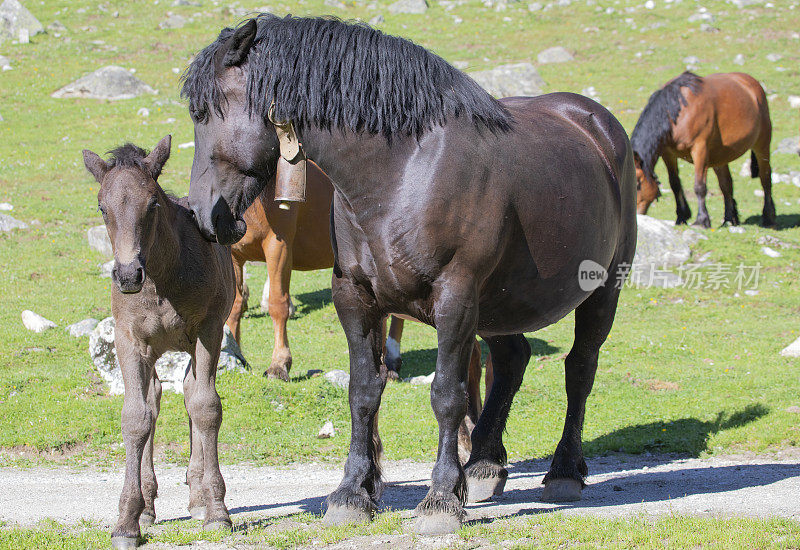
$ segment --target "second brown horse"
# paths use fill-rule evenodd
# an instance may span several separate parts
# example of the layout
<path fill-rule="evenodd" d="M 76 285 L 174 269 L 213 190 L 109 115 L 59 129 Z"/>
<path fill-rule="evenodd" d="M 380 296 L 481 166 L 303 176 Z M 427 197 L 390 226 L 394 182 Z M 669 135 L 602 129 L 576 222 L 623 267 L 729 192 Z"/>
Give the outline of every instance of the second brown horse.
<path fill-rule="evenodd" d="M 710 219 L 706 206 L 706 175 L 709 167 L 715 171 L 724 199 L 724 223 L 739 224 L 739 215 L 733 195 L 733 181 L 728 164 L 751 149 L 751 176 L 760 178 L 764 193 L 762 225 L 770 227 L 777 223 L 771 189 L 770 147 L 772 128 L 766 96 L 762 86 L 752 76 L 742 73 L 713 74 L 703 78 L 688 71 L 669 82 L 651 96 L 634 129 L 631 138 L 638 181 L 637 208 L 639 214 L 645 214 L 651 204 L 660 194 L 654 168 L 659 156 L 663 159 L 676 200 L 677 224 L 687 223 L 691 214 L 678 174 L 677 159 L 682 159 L 694 163 L 694 190 L 699 205 L 695 225 L 710 227 Z"/>

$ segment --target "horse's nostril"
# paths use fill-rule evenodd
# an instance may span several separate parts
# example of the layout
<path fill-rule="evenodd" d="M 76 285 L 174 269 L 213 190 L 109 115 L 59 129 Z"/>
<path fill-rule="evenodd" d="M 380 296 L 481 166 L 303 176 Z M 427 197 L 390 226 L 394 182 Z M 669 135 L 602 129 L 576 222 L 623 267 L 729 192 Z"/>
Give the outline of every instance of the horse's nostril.
<path fill-rule="evenodd" d="M 142 267 L 138 267 L 136 272 L 137 278 L 137 282 L 139 283 L 143 283 L 144 279 L 144 271 Z"/>

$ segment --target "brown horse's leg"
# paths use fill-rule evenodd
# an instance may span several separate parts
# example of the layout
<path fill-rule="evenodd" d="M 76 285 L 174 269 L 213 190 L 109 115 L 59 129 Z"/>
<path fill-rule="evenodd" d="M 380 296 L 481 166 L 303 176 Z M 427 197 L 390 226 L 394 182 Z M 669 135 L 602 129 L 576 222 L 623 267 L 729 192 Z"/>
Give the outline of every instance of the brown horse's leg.
<path fill-rule="evenodd" d="M 728 164 L 714 168 L 724 200 L 724 220 L 723 225 L 729 223 L 733 225 L 739 225 L 739 220 L 738 211 L 735 199 L 733 197 L 733 181 Z"/>
<path fill-rule="evenodd" d="M 698 212 L 697 217 L 693 225 L 709 228 L 711 224 L 709 215 L 706 206 L 707 184 L 706 186 L 707 170 L 708 167 L 706 163 L 707 158 L 704 144 L 695 148 L 692 152 L 695 174 L 695 182 L 694 189 L 698 204 Z"/>
<path fill-rule="evenodd" d="M 161 383 L 154 372 L 148 392 L 147 401 L 152 413 L 153 418 L 152 427 L 144 451 L 142 463 L 142 491 L 145 502 L 145 508 L 140 516 L 139 521 L 141 527 L 148 527 L 155 522 L 156 516 L 154 502 L 157 496 L 158 486 L 154 470 L 153 455 L 153 446 L 155 431 L 157 420 L 160 410 L 160 405 L 162 390 Z"/>
<path fill-rule="evenodd" d="M 237 342 L 241 345 L 240 334 L 240 325 L 242 316 L 247 308 L 247 303 L 244 298 L 244 261 L 232 254 L 232 257 L 235 279 L 235 299 L 230 313 L 226 322 Z"/>
<path fill-rule="evenodd" d="M 764 204 L 762 212 L 762 220 L 761 225 L 765 227 L 776 227 L 776 214 L 775 207 L 772 195 L 772 188 L 771 167 L 769 153 L 769 142 L 765 147 L 759 147 L 759 150 L 754 150 L 758 165 L 759 175 L 764 194 Z"/>
<path fill-rule="evenodd" d="M 187 400 L 187 411 L 192 422 L 193 438 L 198 440 L 202 446 L 202 468 L 203 472 L 201 482 L 205 506 L 204 526 L 214 528 L 230 528 L 231 523 L 228 511 L 224 503 L 226 488 L 219 468 L 218 455 L 218 434 L 222 419 L 222 410 L 221 401 L 215 387 L 216 371 L 220 350 L 222 331 L 220 326 L 207 325 L 201 328 L 195 349 L 194 378 L 192 391 Z"/>
<path fill-rule="evenodd" d="M 399 374 L 402 366 L 402 360 L 400 352 L 400 348 L 404 325 L 404 319 L 394 316 L 390 316 L 391 321 L 388 333 L 385 342 L 385 357 L 384 361 L 389 372 L 389 377 L 394 379 L 399 378 Z"/>
<path fill-rule="evenodd" d="M 192 518 L 198 520 L 205 519 L 206 508 L 203 487 L 204 464 L 202 439 L 189 415 L 189 432 L 190 454 L 186 478 L 190 493 L 189 498 L 188 510 Z M 195 378 L 194 355 L 183 382 L 184 392 L 184 403 L 188 415 L 189 404 L 196 386 Z"/>
<path fill-rule="evenodd" d="M 479 342 L 476 337 L 474 344 L 469 366 L 467 390 L 468 396 L 467 413 L 459 428 L 459 457 L 462 463 L 466 463 L 470 456 L 472 447 L 471 440 L 471 434 L 480 416 L 482 408 L 482 402 L 480 388 L 481 374 L 481 350 Z"/>
<path fill-rule="evenodd" d="M 153 427 L 153 412 L 147 401 L 154 362 L 153 357 L 143 357 L 137 350 L 137 346 L 131 341 L 123 327 L 117 325 L 115 345 L 122 371 L 125 389 L 121 420 L 122 433 L 126 452 L 125 471 L 125 479 L 119 503 L 119 517 L 116 525 L 112 532 L 112 542 L 114 546 L 123 548 L 135 546 L 140 536 L 139 518 L 145 507 L 145 500 L 142 493 L 142 465 L 144 452 Z"/>
<path fill-rule="evenodd" d="M 477 424 L 472 433 L 472 452 L 469 461 L 465 467 L 468 486 L 468 499 L 472 502 L 484 501 L 502 493 L 509 472 L 503 467 L 507 460 L 507 455 L 502 439 L 513 398 L 521 385 L 524 373 L 531 354 L 530 345 L 522 334 L 484 338 L 490 349 L 493 366 L 493 381 Z"/>
<path fill-rule="evenodd" d="M 292 266 L 290 244 L 272 234 L 264 242 L 264 247 L 269 279 L 269 314 L 273 324 L 274 336 L 274 345 L 271 363 L 265 374 L 270 378 L 288 381 L 292 362 L 287 330 L 287 324 L 290 314 L 290 297 L 289 292 Z"/>
<path fill-rule="evenodd" d="M 691 211 L 686 198 L 684 192 L 679 176 L 677 161 L 676 157 L 666 154 L 662 157 L 666 167 L 670 186 L 676 201 L 676 225 L 686 224 L 691 217 Z"/>
<path fill-rule="evenodd" d="M 567 399 L 567 410 L 563 434 L 554 454 L 551 466 L 544 479 L 545 488 L 541 499 L 548 502 L 556 502 L 580 500 L 584 477 L 589 473 L 583 456 L 581 435 L 584 419 L 586 401 L 591 391 L 596 373 L 600 348 L 607 338 L 613 323 L 620 290 L 616 285 L 608 285 L 597 288 L 575 311 L 575 339 L 571 350 L 565 360 L 565 375 Z M 614 266 L 608 271 L 615 274 L 618 267 Z"/>

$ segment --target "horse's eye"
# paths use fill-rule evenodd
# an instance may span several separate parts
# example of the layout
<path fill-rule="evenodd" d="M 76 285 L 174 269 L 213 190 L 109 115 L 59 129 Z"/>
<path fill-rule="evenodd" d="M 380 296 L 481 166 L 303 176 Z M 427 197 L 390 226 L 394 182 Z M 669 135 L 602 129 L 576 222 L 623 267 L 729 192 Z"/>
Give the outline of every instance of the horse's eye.
<path fill-rule="evenodd" d="M 152 211 L 156 209 L 159 205 L 158 199 L 154 197 L 148 204 L 148 211 Z"/>

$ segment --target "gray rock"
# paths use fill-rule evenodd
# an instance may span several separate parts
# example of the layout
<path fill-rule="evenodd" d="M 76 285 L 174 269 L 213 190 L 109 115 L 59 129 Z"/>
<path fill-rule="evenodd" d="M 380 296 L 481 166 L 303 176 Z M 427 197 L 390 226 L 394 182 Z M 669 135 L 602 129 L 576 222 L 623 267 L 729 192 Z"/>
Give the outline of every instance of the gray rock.
<path fill-rule="evenodd" d="M 428 4 L 426 0 L 398 0 L 388 6 L 389 12 L 393 14 L 424 14 L 428 8 Z"/>
<path fill-rule="evenodd" d="M 749 6 L 762 4 L 764 0 L 728 0 L 728 2 L 739 8 L 747 7 Z"/>
<path fill-rule="evenodd" d="M 646 287 L 671 288 L 681 286 L 683 282 L 680 276 L 668 270 L 652 265 L 640 267 L 631 270 L 629 274 L 629 281 L 633 286 L 641 288 Z"/>
<path fill-rule="evenodd" d="M 702 22 L 711 23 L 715 22 L 715 17 L 711 13 L 707 12 L 699 12 L 701 13 L 696 13 L 688 17 L 688 22 L 692 23 L 695 22 Z"/>
<path fill-rule="evenodd" d="M 325 6 L 343 10 L 347 8 L 347 6 L 342 2 L 338 0 L 324 0 L 324 4 Z"/>
<path fill-rule="evenodd" d="M 113 248 L 105 225 L 101 225 L 90 228 L 87 232 L 87 237 L 90 248 L 94 249 L 103 255 L 109 258 L 113 258 Z"/>
<path fill-rule="evenodd" d="M 740 53 L 735 56 L 733 60 L 733 63 L 737 65 L 744 65 L 745 61 L 744 55 Z"/>
<path fill-rule="evenodd" d="M 7 202 L 2 202 L 4 203 L 0 203 L 0 211 L 11 211 L 14 209 L 13 205 Z"/>
<path fill-rule="evenodd" d="M 134 98 L 143 94 L 154 94 L 158 92 L 137 78 L 129 70 L 114 65 L 101 68 L 63 87 L 52 94 L 53 98 L 86 98 L 108 100 L 117 100 Z"/>
<path fill-rule="evenodd" d="M 108 383 L 110 394 L 115 395 L 124 393 L 124 386 L 114 344 L 114 320 L 112 316 L 100 322 L 90 335 L 89 344 L 89 353 L 95 366 L 103 379 Z M 164 354 L 156 361 L 155 368 L 164 389 L 183 394 L 183 382 L 192 357 L 186 352 L 171 351 Z M 226 326 L 223 338 L 223 350 L 220 355 L 218 366 L 220 372 L 233 370 L 244 371 L 247 364 L 229 330 Z"/>
<path fill-rule="evenodd" d="M 541 52 L 537 55 L 537 60 L 540 64 L 555 63 L 561 63 L 571 61 L 574 59 L 573 55 L 566 49 L 560 46 L 556 46 L 547 49 Z"/>
<path fill-rule="evenodd" d="M 771 54 L 767 54 L 766 59 L 771 62 L 776 62 L 782 59 L 783 55 L 776 53 L 769 53 Z"/>
<path fill-rule="evenodd" d="M 795 136 L 793 137 L 788 137 L 781 140 L 778 145 L 776 152 L 786 154 L 796 154 L 800 153 L 800 138 Z"/>
<path fill-rule="evenodd" d="M 77 338 L 90 335 L 99 323 L 99 320 L 92 318 L 88 318 L 68 326 L 64 329 L 73 337 Z"/>
<path fill-rule="evenodd" d="M 665 222 L 645 215 L 637 215 L 638 234 L 636 251 L 629 276 L 630 282 L 636 286 L 644 287 L 653 286 L 667 288 L 679 286 L 682 282 L 680 277 L 668 270 L 682 265 L 691 257 L 691 251 L 684 239 L 672 226 Z"/>
<path fill-rule="evenodd" d="M 108 262 L 103 263 L 99 265 L 100 271 L 99 276 L 102 278 L 111 278 L 114 265 L 115 261 L 110 259 Z"/>
<path fill-rule="evenodd" d="M 370 19 L 368 23 L 372 26 L 375 26 L 383 24 L 385 22 L 385 18 L 382 14 L 378 14 Z"/>
<path fill-rule="evenodd" d="M 346 372 L 342 370 L 336 370 L 328 371 L 324 376 L 327 381 L 333 385 L 340 388 L 346 389 L 349 387 L 350 375 Z"/>
<path fill-rule="evenodd" d="M 690 229 L 685 229 L 681 235 L 683 241 L 689 245 L 695 244 L 701 240 L 708 240 L 707 236 L 694 230 Z"/>
<path fill-rule="evenodd" d="M 432 383 L 435 376 L 435 371 L 427 375 L 423 375 L 412 377 L 405 379 L 405 381 L 412 385 L 428 385 Z"/>
<path fill-rule="evenodd" d="M 184 27 L 188 21 L 185 17 L 177 14 L 173 14 L 168 16 L 165 20 L 158 24 L 158 29 L 179 29 Z"/>
<path fill-rule="evenodd" d="M 55 20 L 47 26 L 47 32 L 60 33 L 67 32 L 67 27 L 57 20 Z"/>
<path fill-rule="evenodd" d="M 788 357 L 793 357 L 795 358 L 800 357 L 800 338 L 796 340 L 788 346 L 783 349 L 780 353 L 781 356 Z"/>
<path fill-rule="evenodd" d="M 57 325 L 51 321 L 29 310 L 24 310 L 21 314 L 22 321 L 25 328 L 34 332 L 39 333 L 43 332 L 48 329 L 55 328 Z"/>
<path fill-rule="evenodd" d="M 332 421 L 326 421 L 319 431 L 317 437 L 320 439 L 326 439 L 335 436 L 336 432 Z"/>
<path fill-rule="evenodd" d="M 475 72 L 468 74 L 488 92 L 495 97 L 522 96 L 531 96 L 540 95 L 545 84 L 535 67 L 529 63 L 518 63 L 499 66 L 493 69 Z"/>
<path fill-rule="evenodd" d="M 542 10 L 543 6 L 540 2 L 534 2 L 528 4 L 528 10 L 531 12 L 536 12 Z"/>
<path fill-rule="evenodd" d="M 29 225 L 6 214 L 0 214 L 0 232 L 9 231 L 16 229 L 27 229 Z"/>
<path fill-rule="evenodd" d="M 5 0 L 0 6 L 0 42 L 7 40 L 19 40 L 21 36 L 29 37 L 44 32 L 44 28 L 32 13 L 16 0 Z"/>
<path fill-rule="evenodd" d="M 198 1 L 188 0 L 175 0 L 172 2 L 172 6 L 176 7 L 181 6 L 186 6 L 201 7 L 202 3 Z"/>
<path fill-rule="evenodd" d="M 10 70 L 11 67 L 10 60 L 4 56 L 0 56 L 0 70 L 6 70 L 7 66 Z"/>

